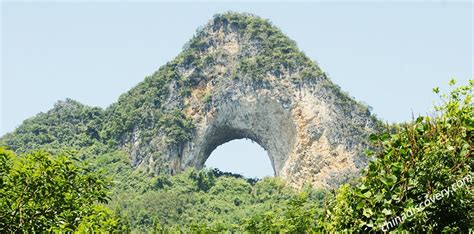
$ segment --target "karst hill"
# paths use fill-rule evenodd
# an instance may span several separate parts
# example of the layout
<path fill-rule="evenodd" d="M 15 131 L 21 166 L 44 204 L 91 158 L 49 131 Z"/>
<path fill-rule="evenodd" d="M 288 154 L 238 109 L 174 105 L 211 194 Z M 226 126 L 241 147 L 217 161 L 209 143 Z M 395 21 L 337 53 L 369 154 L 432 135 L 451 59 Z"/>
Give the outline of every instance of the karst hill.
<path fill-rule="evenodd" d="M 358 174 L 359 170 L 367 165 L 368 158 L 362 154 L 367 147 L 368 136 L 376 127 L 377 121 L 366 106 L 357 102 L 339 89 L 319 67 L 299 50 L 294 42 L 268 21 L 252 15 L 233 13 L 218 14 L 196 33 L 178 56 L 119 98 L 119 100 L 105 109 L 88 107 L 72 100 L 59 101 L 53 109 L 27 120 L 13 132 L 6 135 L 1 139 L 2 144 L 14 150 L 21 152 L 42 148 L 53 150 L 74 149 L 85 155 L 101 153 L 108 150 L 122 150 L 128 153 L 132 165 L 156 173 L 176 173 L 188 167 L 201 168 L 213 150 L 218 146 L 234 139 L 249 138 L 261 145 L 267 151 L 276 175 L 282 177 L 295 187 L 300 187 L 306 182 L 322 187 L 335 186 Z"/>

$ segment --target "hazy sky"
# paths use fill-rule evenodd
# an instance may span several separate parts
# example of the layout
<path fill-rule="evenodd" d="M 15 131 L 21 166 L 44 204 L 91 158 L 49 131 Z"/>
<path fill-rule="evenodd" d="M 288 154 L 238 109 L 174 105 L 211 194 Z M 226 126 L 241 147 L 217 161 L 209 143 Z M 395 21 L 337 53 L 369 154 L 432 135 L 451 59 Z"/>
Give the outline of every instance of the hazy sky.
<path fill-rule="evenodd" d="M 308 56 L 319 63 L 335 82 L 357 99 L 371 105 L 376 115 L 390 123 L 411 120 L 411 112 L 425 114 L 430 111 L 436 96 L 431 93 L 432 86 L 444 86 L 452 76 L 465 83 L 473 76 L 473 6 L 471 2 L 443 3 L 322 3 L 244 3 L 213 3 L 113 2 L 93 3 L 81 2 L 59 3 L 24 3 L 2 2 L 1 9 L 1 81 L 0 135 L 10 132 L 24 120 L 40 112 L 49 110 L 56 101 L 69 97 L 88 105 L 105 107 L 117 100 L 118 96 L 128 90 L 177 55 L 199 26 L 203 25 L 216 13 L 227 11 L 250 12 L 269 19 L 295 41 Z M 225 168 L 251 176 L 260 176 L 274 174 L 264 150 L 249 141 L 242 140 L 229 143 L 218 148 L 207 162 L 209 166 Z"/>

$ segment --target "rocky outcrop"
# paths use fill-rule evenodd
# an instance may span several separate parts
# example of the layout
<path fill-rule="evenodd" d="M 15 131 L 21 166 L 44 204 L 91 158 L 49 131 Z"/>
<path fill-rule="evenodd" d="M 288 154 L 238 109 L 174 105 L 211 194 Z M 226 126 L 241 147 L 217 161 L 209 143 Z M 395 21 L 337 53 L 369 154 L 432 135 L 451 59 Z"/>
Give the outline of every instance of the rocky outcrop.
<path fill-rule="evenodd" d="M 167 144 L 167 134 L 158 134 L 149 143 L 142 144 L 134 138 L 128 149 L 135 159 L 136 164 L 144 164 L 154 168 L 158 161 L 165 161 L 172 172 L 180 171 L 188 167 L 201 168 L 213 150 L 218 146 L 231 140 L 245 138 L 251 139 L 267 150 L 276 175 L 284 178 L 295 187 L 300 187 L 306 182 L 322 187 L 335 186 L 358 174 L 359 170 L 367 165 L 367 159 L 362 153 L 367 146 L 368 134 L 374 129 L 376 120 L 370 113 L 367 107 L 353 100 L 332 83 L 316 64 L 298 51 L 294 43 L 266 21 L 254 16 L 229 13 L 217 16 L 201 29 L 185 50 L 184 54 L 198 44 L 199 48 L 193 52 L 190 60 L 183 63 L 178 62 L 173 65 L 181 80 L 186 80 L 191 83 L 188 94 L 182 96 L 183 87 L 172 81 L 168 84 L 169 94 L 163 107 L 170 109 L 179 109 L 195 124 L 187 139 L 176 144 Z M 143 146 L 156 155 L 146 154 Z M 185 60 L 178 56 L 177 61 Z M 140 134 L 139 129 L 134 135 Z"/>

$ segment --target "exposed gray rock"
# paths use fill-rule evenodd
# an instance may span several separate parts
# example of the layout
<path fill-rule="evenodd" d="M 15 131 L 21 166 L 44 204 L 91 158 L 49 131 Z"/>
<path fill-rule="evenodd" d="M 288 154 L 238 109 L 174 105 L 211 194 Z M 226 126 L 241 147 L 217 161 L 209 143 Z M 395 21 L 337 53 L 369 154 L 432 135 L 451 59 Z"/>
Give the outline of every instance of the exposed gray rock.
<path fill-rule="evenodd" d="M 150 154 L 143 156 L 144 147 L 132 147 L 130 150 L 136 164 L 154 166 L 149 163 L 164 159 L 172 172 L 177 172 L 189 167 L 201 168 L 216 147 L 231 140 L 245 138 L 251 139 L 267 150 L 276 176 L 281 176 L 295 187 L 301 187 L 305 182 L 321 187 L 335 186 L 357 175 L 360 169 L 366 166 L 367 160 L 362 152 L 366 149 L 368 134 L 374 129 L 376 121 L 365 106 L 355 101 L 339 90 L 315 64 L 297 64 L 291 68 L 281 65 L 278 69 L 265 72 L 262 77 L 254 77 L 256 73 L 242 71 L 242 61 L 252 61 L 258 56 L 268 52 L 261 42 L 250 38 L 235 24 L 214 20 L 198 32 L 199 39 L 205 42 L 204 49 L 199 53 L 200 58 L 212 57 L 212 62 L 205 66 L 183 65 L 177 68 L 183 78 L 189 80 L 192 84 L 191 94 L 184 98 L 180 96 L 175 82 L 170 83 L 170 93 L 164 108 L 179 108 L 195 123 L 195 129 L 188 141 L 175 145 L 166 145 L 166 135 L 158 134 L 147 146 L 149 151 L 154 153 L 156 159 Z"/>

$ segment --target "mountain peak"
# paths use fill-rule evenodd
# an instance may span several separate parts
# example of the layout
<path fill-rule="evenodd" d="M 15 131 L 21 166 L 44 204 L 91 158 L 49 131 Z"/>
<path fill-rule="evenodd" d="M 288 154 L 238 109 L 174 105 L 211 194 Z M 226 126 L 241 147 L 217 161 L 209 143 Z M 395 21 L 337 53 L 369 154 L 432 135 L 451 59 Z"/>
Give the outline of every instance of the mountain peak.
<path fill-rule="evenodd" d="M 210 66 L 214 68 L 222 66 L 234 74 L 239 73 L 239 77 L 251 77 L 251 79 L 262 80 L 269 76 L 280 78 L 285 77 L 291 77 L 291 74 L 301 73 L 305 75 L 304 79 L 315 80 L 326 79 L 325 75 L 315 62 L 311 61 L 303 52 L 299 50 L 295 42 L 285 35 L 282 31 L 267 20 L 251 14 L 244 13 L 226 12 L 228 13 L 217 14 L 205 25 L 197 30 L 196 35 L 185 45 L 182 53 L 175 59 L 175 63 L 179 66 L 187 68 L 191 65 L 196 67 L 198 71 L 205 70 L 206 66 Z"/>
<path fill-rule="evenodd" d="M 207 24 L 200 28 L 178 56 L 120 98 L 119 102 L 114 104 L 106 110 L 108 118 L 103 133 L 113 138 L 130 153 L 133 166 L 144 165 L 175 173 L 189 167 L 201 168 L 209 155 L 216 147 L 230 140 L 245 138 L 252 139 L 268 151 L 276 175 L 281 175 L 298 188 L 305 180 L 319 186 L 331 186 L 341 183 L 341 179 L 357 175 L 359 169 L 366 165 L 366 158 L 361 156 L 367 134 L 372 131 L 375 121 L 366 107 L 362 106 L 344 93 L 326 77 L 325 73 L 298 48 L 295 42 L 267 20 L 250 14 L 229 12 L 215 15 Z M 339 161 L 333 161 L 333 155 L 340 155 Z M 326 168 L 321 169 L 318 163 L 323 161 Z"/>
<path fill-rule="evenodd" d="M 220 14 L 215 14 L 208 24 L 211 27 L 215 30 L 221 28 L 225 28 L 229 27 L 235 30 L 244 30 L 248 28 L 257 27 L 263 27 L 263 29 L 267 29 L 271 28 L 278 29 L 272 25 L 269 20 L 261 18 L 259 16 L 248 13 L 227 12 Z"/>

